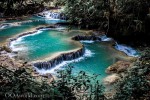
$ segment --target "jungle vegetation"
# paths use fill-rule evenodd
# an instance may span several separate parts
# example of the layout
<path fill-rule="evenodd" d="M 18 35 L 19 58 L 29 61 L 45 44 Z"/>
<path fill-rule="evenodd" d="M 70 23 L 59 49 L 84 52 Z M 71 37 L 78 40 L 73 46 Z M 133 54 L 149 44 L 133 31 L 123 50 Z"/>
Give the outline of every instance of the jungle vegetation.
<path fill-rule="evenodd" d="M 52 7 L 63 7 L 65 15 L 69 18 L 67 19 L 74 24 L 79 25 L 81 28 L 96 29 L 100 31 L 104 31 L 106 35 L 112 37 L 121 42 L 130 42 L 131 45 L 136 45 L 136 44 L 140 45 L 147 44 L 149 45 L 150 30 L 149 25 L 150 27 L 150 1 L 148 0 L 1 0 L 0 3 L 0 12 L 5 16 L 11 16 L 9 17 L 27 15 L 39 12 Z M 128 38 L 128 41 L 126 41 L 126 38 Z"/>
<path fill-rule="evenodd" d="M 130 45 L 134 45 L 139 44 L 137 45 L 142 45 L 145 43 L 149 44 L 148 39 L 150 36 L 150 30 L 148 26 L 150 26 L 150 1 L 148 0 L 58 0 L 58 1 L 60 5 L 64 5 L 65 8 L 64 11 L 66 15 L 73 24 L 75 24 L 79 25 L 83 28 L 86 28 L 97 29 L 100 31 L 104 31 L 107 35 L 108 36 L 112 37 L 121 42 L 126 42 L 126 43 L 130 42 Z M 126 40 L 128 37 L 128 41 Z M 132 42 L 133 40 L 133 44 Z"/>
<path fill-rule="evenodd" d="M 46 6 L 50 6 L 50 3 L 55 0 L 0 0 L 0 13 L 4 14 L 3 15 L 3 17 L 15 17 L 19 16 L 28 15 L 34 14 L 42 11 L 48 7 Z"/>
<path fill-rule="evenodd" d="M 97 74 L 93 74 L 92 76 L 89 75 L 83 71 L 79 72 L 78 75 L 72 75 L 72 66 L 68 66 L 65 70 L 59 70 L 57 71 L 57 75 L 58 79 L 53 81 L 51 84 L 47 84 L 47 79 L 44 79 L 40 82 L 35 79 L 27 70 L 27 68 L 21 68 L 14 70 L 15 71 L 10 70 L 4 66 L 0 66 L 0 93 L 1 97 L 8 99 L 9 98 L 18 98 L 14 96 L 17 94 L 21 96 L 23 95 L 24 96 L 17 99 L 30 98 L 29 95 L 31 96 L 31 93 L 33 97 L 35 95 L 37 96 L 33 98 L 39 98 L 38 95 L 42 98 L 48 99 L 61 100 L 65 99 L 66 100 L 79 100 L 83 99 L 88 100 L 149 100 L 150 92 L 150 67 L 149 69 L 150 63 L 150 49 L 146 48 L 144 52 L 140 58 L 134 63 L 134 66 L 132 66 L 120 75 L 121 79 L 116 83 L 113 86 L 115 90 L 117 90 L 115 94 L 112 99 L 107 99 L 106 95 L 105 94 L 105 88 L 99 81 L 101 80 L 97 80 Z M 26 96 L 28 97 L 23 97 Z"/>
<path fill-rule="evenodd" d="M 10 70 L 5 67 L 1 66 L 0 69 L 0 80 L 1 78 L 0 85 L 1 85 L 0 89 L 0 93 L 1 97 L 8 99 L 8 98 L 11 99 L 17 98 L 18 99 L 23 99 L 27 98 L 29 99 L 33 98 L 40 99 L 38 98 L 44 99 L 63 100 L 79 100 L 83 99 L 98 100 L 102 100 L 105 98 L 102 91 L 103 91 L 103 87 L 97 79 L 96 79 L 98 75 L 93 74 L 93 76 L 90 76 L 88 75 L 84 72 L 83 71 L 79 72 L 79 74 L 75 76 L 72 75 L 72 68 L 73 67 L 69 66 L 64 70 L 61 70 L 57 72 L 58 74 L 58 79 L 53 81 L 51 84 L 48 84 L 46 80 L 43 79 L 42 82 L 38 82 L 35 78 L 29 74 L 25 68 L 21 68 L 17 70 L 13 71 Z"/>
<path fill-rule="evenodd" d="M 123 73 L 125 74 L 120 74 L 120 75 L 122 79 L 115 84 L 114 86 L 117 91 L 117 93 L 115 95 L 113 99 L 116 100 L 149 100 L 150 96 L 150 48 L 145 48 L 144 52 L 142 53 L 140 58 L 135 62 L 133 66 L 130 67 L 132 68 L 127 69 L 127 71 Z"/>

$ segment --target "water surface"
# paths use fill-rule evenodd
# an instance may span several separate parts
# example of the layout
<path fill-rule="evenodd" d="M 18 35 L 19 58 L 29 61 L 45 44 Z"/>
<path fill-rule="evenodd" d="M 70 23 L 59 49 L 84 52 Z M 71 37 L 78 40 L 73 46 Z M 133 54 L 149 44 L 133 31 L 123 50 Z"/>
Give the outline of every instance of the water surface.
<path fill-rule="evenodd" d="M 81 34 L 78 30 L 68 33 L 70 32 L 66 32 L 55 30 L 39 30 L 38 33 L 26 36 L 20 38 L 15 41 L 13 41 L 11 46 L 14 51 L 18 51 L 20 55 L 29 61 L 32 61 L 47 58 L 45 57 L 49 57 L 54 54 L 60 52 L 72 50 L 78 48 L 79 46 L 77 42 L 71 40 L 70 38 L 75 35 L 82 34 L 82 31 Z M 82 43 L 85 45 L 85 49 L 90 52 L 88 52 L 88 56 L 86 56 L 82 57 L 82 59 L 75 62 L 69 62 L 74 66 L 73 71 L 73 73 L 76 74 L 81 71 L 84 71 L 88 73 L 89 74 L 93 74 L 93 73 L 97 74 L 101 74 L 99 78 L 101 79 L 105 77 L 107 75 L 105 72 L 106 68 L 113 63 L 114 63 L 114 59 L 113 55 L 114 53 L 110 47 L 101 43 L 96 42 L 94 43 Z M 30 18 L 27 20 L 38 20 L 36 21 L 31 22 L 27 23 L 24 23 L 19 26 L 14 26 L 4 29 L 0 30 L 0 42 L 4 42 L 5 41 L 12 36 L 28 30 L 39 25 L 46 25 L 59 22 L 58 20 L 44 20 L 40 18 Z M 60 67 L 59 69 L 62 68 L 64 67 Z"/>

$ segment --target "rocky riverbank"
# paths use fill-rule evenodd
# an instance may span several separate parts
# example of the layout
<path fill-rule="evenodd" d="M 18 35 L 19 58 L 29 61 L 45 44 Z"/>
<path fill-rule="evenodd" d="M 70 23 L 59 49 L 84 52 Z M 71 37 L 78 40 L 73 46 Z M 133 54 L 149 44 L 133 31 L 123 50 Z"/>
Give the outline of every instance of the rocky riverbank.
<path fill-rule="evenodd" d="M 0 67 L 4 68 L 8 70 L 11 70 L 13 72 L 22 68 L 24 68 L 28 74 L 29 74 L 35 78 L 37 80 L 35 81 L 42 82 L 44 79 L 47 83 L 51 83 L 54 79 L 54 77 L 50 74 L 41 75 L 38 73 L 36 71 L 29 63 L 24 61 L 20 59 L 16 59 L 13 57 L 17 55 L 15 54 L 8 48 L 4 46 L 1 46 L 0 49 Z"/>
<path fill-rule="evenodd" d="M 116 83 L 117 81 L 121 79 L 120 75 L 119 74 L 126 72 L 130 67 L 131 69 L 131 65 L 132 67 L 134 62 L 132 61 L 126 61 L 120 60 L 118 61 L 112 65 L 110 66 L 106 69 L 106 73 L 109 74 L 105 79 L 104 77 L 104 81 L 103 81 L 105 85 L 112 85 Z"/>
<path fill-rule="evenodd" d="M 12 53 L 10 49 L 5 46 L 1 46 L 3 47 L 0 47 L 0 66 L 4 66 L 10 69 L 17 68 L 24 66 L 24 62 L 20 60 L 15 60 L 13 57 L 14 54 Z"/>
<path fill-rule="evenodd" d="M 149 100 L 149 96 L 150 92 L 149 93 L 150 87 L 150 73 L 149 69 L 150 63 L 150 56 L 149 48 L 145 48 L 144 52 L 143 50 L 141 56 L 141 57 L 136 59 L 136 61 L 132 62 L 123 61 L 119 61 L 112 65 L 107 68 L 106 71 L 109 75 L 104 80 L 104 84 L 106 88 L 105 89 L 105 96 L 109 99 L 111 100 L 112 98 L 120 96 L 128 96 L 129 90 L 131 94 L 132 93 L 130 96 L 131 97 L 137 98 L 137 93 L 139 98 L 142 100 Z"/>

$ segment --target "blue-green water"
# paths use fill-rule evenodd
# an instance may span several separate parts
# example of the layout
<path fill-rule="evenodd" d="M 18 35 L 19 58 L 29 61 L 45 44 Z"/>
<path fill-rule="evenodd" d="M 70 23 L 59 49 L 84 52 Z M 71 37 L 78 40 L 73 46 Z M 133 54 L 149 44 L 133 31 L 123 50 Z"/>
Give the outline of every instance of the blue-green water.
<path fill-rule="evenodd" d="M 32 21 L 34 22 L 22 23 L 21 25 L 17 26 L 10 26 L 5 29 L 0 29 L 0 42 L 5 42 L 6 40 L 14 35 L 19 34 L 25 31 L 27 31 L 32 28 L 36 27 L 40 25 L 43 25 L 54 24 L 61 21 L 57 20 L 48 20 L 40 19 L 36 17 L 30 17 L 32 18 L 28 18 L 28 20 L 22 20 L 25 21 Z M 13 20 L 11 21 L 12 20 L 4 22 L 5 23 L 12 23 L 21 22 L 23 21 L 19 21 Z"/>
<path fill-rule="evenodd" d="M 55 74 L 55 70 L 60 69 L 66 68 L 64 67 L 67 65 L 75 66 L 73 68 L 73 74 L 75 75 L 79 73 L 80 71 L 84 71 L 88 74 L 90 75 L 95 74 L 101 74 L 98 77 L 98 79 L 102 79 L 108 75 L 105 72 L 106 68 L 112 64 L 114 63 L 115 59 L 116 58 L 112 55 L 116 52 L 114 51 L 113 50 L 113 49 L 106 45 L 98 42 L 93 42 L 95 43 L 83 43 L 85 47 L 86 51 L 84 56 L 78 59 L 70 61 L 67 61 L 57 66 L 56 67 L 56 68 L 49 70 L 38 70 L 38 72 L 43 73 L 51 73 Z"/>
<path fill-rule="evenodd" d="M 38 22 L 30 23 L 26 23 L 19 26 L 11 26 L 5 29 L 0 30 L 0 39 L 1 37 L 0 42 L 2 42 L 7 41 L 5 40 L 13 36 L 14 35 L 18 34 L 32 28 L 42 24 L 46 24 L 42 21 L 36 21 Z"/>
<path fill-rule="evenodd" d="M 70 40 L 69 39 L 68 35 L 64 34 L 62 33 L 64 32 L 53 30 L 46 30 L 42 31 L 39 31 L 38 34 L 32 35 L 22 38 L 21 38 L 16 41 L 15 40 L 13 44 L 12 42 L 13 48 L 13 49 L 17 51 L 23 53 L 21 54 L 27 58 L 27 60 L 31 61 L 40 59 L 44 59 L 44 57 L 47 57 L 53 55 L 54 53 L 61 52 L 69 50 L 73 50 L 79 47 L 76 43 Z"/>
<path fill-rule="evenodd" d="M 76 31 L 68 33 L 69 32 L 65 32 L 54 30 L 42 30 L 44 31 L 39 31 L 39 33 L 38 34 L 26 36 L 17 40 L 17 41 L 12 42 L 13 51 L 14 50 L 19 51 L 21 56 L 30 61 L 35 60 L 43 59 L 52 55 L 59 52 L 65 51 L 72 50 L 79 47 L 77 44 L 77 42 L 73 42 L 70 38 L 75 35 L 80 34 L 80 32 Z M 113 63 L 114 59 L 111 55 L 114 53 L 108 46 L 97 42 L 93 43 L 82 43 L 86 46 L 85 47 L 89 54 L 86 54 L 89 56 L 83 56 L 81 60 L 77 61 L 74 63 L 70 63 L 74 66 L 73 71 L 74 75 L 75 74 L 82 70 L 83 71 L 85 71 L 90 74 L 96 73 L 97 74 L 101 74 L 100 77 L 101 78 L 105 77 L 106 75 L 105 71 L 107 67 Z M 59 22 L 55 20 L 51 21 L 42 20 L 40 21 L 36 21 L 28 23 L 21 24 L 21 26 L 15 26 L 0 30 L 0 42 L 6 41 L 6 40 L 14 35 L 19 34 L 24 31 L 26 31 L 30 29 L 39 25 L 55 23 Z M 30 18 L 30 20 L 40 20 L 37 18 Z"/>
<path fill-rule="evenodd" d="M 100 76 L 98 76 L 102 78 L 106 76 L 105 69 L 106 71 L 106 68 L 112 64 L 114 60 L 113 59 L 115 58 L 111 57 L 112 53 L 109 49 L 109 47 L 105 45 L 98 43 L 93 43 L 87 44 L 89 43 L 84 43 L 84 44 L 86 48 L 86 49 L 90 50 L 92 54 L 91 53 L 91 57 L 84 57 L 86 58 L 78 62 L 71 64 L 74 66 L 73 70 L 74 71 L 72 72 L 77 74 L 80 70 L 81 72 L 81 69 L 89 74 L 100 74 Z"/>

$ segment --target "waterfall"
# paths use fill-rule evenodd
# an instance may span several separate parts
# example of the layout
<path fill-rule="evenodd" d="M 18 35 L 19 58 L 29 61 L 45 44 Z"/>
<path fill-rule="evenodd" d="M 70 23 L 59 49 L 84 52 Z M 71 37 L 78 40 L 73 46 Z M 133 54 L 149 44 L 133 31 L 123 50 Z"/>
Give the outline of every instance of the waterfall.
<path fill-rule="evenodd" d="M 137 51 L 135 50 L 131 47 L 126 45 L 120 44 L 119 45 L 116 41 L 115 45 L 116 43 L 115 47 L 117 50 L 122 51 L 128 55 L 129 56 L 137 57 L 138 55 Z M 112 41 L 113 39 L 112 38 L 108 38 L 106 35 L 102 35 L 101 37 L 100 35 L 101 41 Z"/>
<path fill-rule="evenodd" d="M 112 41 L 113 39 L 112 38 L 108 38 L 106 35 L 98 36 L 93 35 L 89 36 L 82 36 L 79 35 L 75 36 L 71 39 L 75 40 L 85 42 L 83 41 L 91 43 L 95 41 Z"/>
<path fill-rule="evenodd" d="M 112 41 L 113 39 L 112 38 L 108 38 L 106 35 L 102 35 L 101 37 L 100 35 L 101 41 Z"/>
<path fill-rule="evenodd" d="M 78 62 L 82 60 L 86 57 L 91 57 L 95 54 L 90 51 L 91 50 L 85 49 L 85 52 L 83 56 L 72 60 L 66 61 L 64 61 L 61 63 L 52 68 L 48 69 L 44 69 L 44 67 L 42 68 L 41 66 L 41 69 L 38 68 L 34 66 L 34 67 L 38 73 L 43 74 L 52 73 L 50 74 L 55 74 L 55 70 L 60 69 L 60 67 L 63 68 L 63 66 L 67 65 L 74 62 Z M 51 66 L 51 63 L 49 63 L 50 65 L 48 66 Z"/>
<path fill-rule="evenodd" d="M 43 12 L 42 12 L 38 14 L 37 15 L 37 16 L 49 19 L 59 19 L 66 20 L 66 19 L 65 15 L 59 12 L 45 11 Z"/>
<path fill-rule="evenodd" d="M 132 48 L 132 47 L 121 44 L 119 44 L 116 42 L 115 48 L 120 51 L 126 52 L 125 53 L 129 56 L 138 57 L 138 55 L 137 51 Z"/>
<path fill-rule="evenodd" d="M 93 36 L 82 36 L 78 35 L 71 38 L 74 40 L 84 42 L 85 41 L 87 43 L 91 43 L 95 41 L 113 41 L 113 39 L 112 38 L 108 38 L 106 35 L 98 36 L 100 37 L 96 36 L 92 35 Z M 137 51 L 132 48 L 132 47 L 120 44 L 119 44 L 116 42 L 115 48 L 120 51 L 122 51 L 128 55 L 129 56 L 137 57 L 138 55 Z"/>
<path fill-rule="evenodd" d="M 44 70 L 50 69 L 63 62 L 64 61 L 68 61 L 76 59 L 84 55 L 85 51 L 84 47 L 80 48 L 79 50 L 72 52 L 62 54 L 54 58 L 49 61 L 43 62 L 38 62 L 33 64 L 34 66 L 35 67 L 39 69 L 46 69 Z"/>

